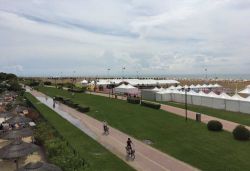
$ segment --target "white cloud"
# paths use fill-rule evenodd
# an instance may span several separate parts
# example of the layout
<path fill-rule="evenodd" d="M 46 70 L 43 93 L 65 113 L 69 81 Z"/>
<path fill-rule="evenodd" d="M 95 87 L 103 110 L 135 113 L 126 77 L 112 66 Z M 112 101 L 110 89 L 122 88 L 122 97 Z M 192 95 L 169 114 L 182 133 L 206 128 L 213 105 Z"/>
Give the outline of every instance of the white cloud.
<path fill-rule="evenodd" d="M 87 74 L 101 74 L 106 71 L 107 67 L 111 68 L 113 73 L 121 73 L 121 66 L 127 66 L 129 74 L 141 70 L 147 74 L 172 74 L 200 73 L 207 66 L 212 73 L 244 73 L 248 71 L 248 66 L 245 61 L 249 61 L 250 43 L 248 39 L 250 35 L 250 26 L 247 22 L 250 16 L 250 6 L 247 0 L 192 0 L 188 1 L 164 0 L 110 0 L 103 2 L 95 0 L 76 1 L 56 0 L 47 1 L 37 0 L 32 1 L 0 0 L 0 61 L 3 66 L 15 66 L 19 65 L 25 67 L 21 74 L 43 74 L 45 69 L 50 74 L 61 72 L 69 73 L 73 70 Z"/>

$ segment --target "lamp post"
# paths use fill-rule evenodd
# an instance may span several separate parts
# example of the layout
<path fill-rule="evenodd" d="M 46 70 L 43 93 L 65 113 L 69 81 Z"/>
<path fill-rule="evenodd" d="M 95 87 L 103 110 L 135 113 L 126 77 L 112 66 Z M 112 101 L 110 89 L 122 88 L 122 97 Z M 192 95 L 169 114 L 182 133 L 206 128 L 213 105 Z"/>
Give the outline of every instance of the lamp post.
<path fill-rule="evenodd" d="M 183 90 L 185 91 L 185 120 L 187 123 L 187 116 L 188 112 L 187 109 L 188 111 L 187 102 L 187 90 L 188 92 L 190 88 L 185 88 L 184 86 Z"/>
<path fill-rule="evenodd" d="M 207 81 L 207 68 L 205 68 L 205 77 Z"/>
<path fill-rule="evenodd" d="M 122 72 L 123 78 L 124 80 L 124 72 L 126 68 L 124 67 L 122 67 Z"/>

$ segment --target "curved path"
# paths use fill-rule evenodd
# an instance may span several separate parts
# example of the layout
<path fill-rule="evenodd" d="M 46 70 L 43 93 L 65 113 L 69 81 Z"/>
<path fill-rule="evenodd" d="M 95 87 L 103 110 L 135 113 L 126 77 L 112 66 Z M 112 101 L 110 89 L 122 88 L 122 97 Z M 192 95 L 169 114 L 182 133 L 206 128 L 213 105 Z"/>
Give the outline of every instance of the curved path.
<path fill-rule="evenodd" d="M 91 137 L 97 141 L 110 151 L 126 162 L 128 164 L 137 170 L 146 171 L 186 171 L 199 170 L 195 168 L 166 154 L 158 150 L 153 148 L 134 138 L 132 138 L 136 152 L 136 158 L 134 161 L 130 161 L 126 160 L 125 153 L 125 143 L 128 137 L 132 137 L 114 128 L 110 127 L 110 134 L 107 136 L 103 134 L 102 123 L 99 121 L 85 114 L 79 112 L 65 105 L 61 104 L 56 104 L 55 108 L 52 107 L 52 99 L 39 92 L 35 91 L 30 91 L 31 94 L 36 97 L 39 101 L 43 103 L 55 111 L 64 118 L 66 119 L 84 132 Z"/>

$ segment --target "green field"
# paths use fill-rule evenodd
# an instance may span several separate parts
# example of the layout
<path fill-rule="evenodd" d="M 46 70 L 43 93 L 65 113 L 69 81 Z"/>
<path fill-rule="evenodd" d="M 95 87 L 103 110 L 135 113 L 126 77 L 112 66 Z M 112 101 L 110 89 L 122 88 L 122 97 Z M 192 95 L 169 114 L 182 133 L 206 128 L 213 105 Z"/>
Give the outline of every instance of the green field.
<path fill-rule="evenodd" d="M 86 170 L 97 171 L 129 171 L 134 170 L 124 162 L 118 158 L 85 134 L 80 130 L 64 119 L 59 115 L 49 108 L 43 104 L 38 102 L 38 100 L 28 93 L 24 94 L 33 104 L 36 108 L 51 125 L 59 132 L 79 154 L 83 158 L 85 159 L 87 166 Z"/>
<path fill-rule="evenodd" d="M 40 90 L 48 95 L 53 96 L 58 95 L 70 98 L 75 102 L 84 105 L 90 106 L 91 110 L 87 114 L 99 120 L 107 120 L 110 125 L 141 140 L 148 139 L 152 141 L 154 147 L 194 166 L 203 170 L 211 170 L 215 171 L 228 170 L 249 170 L 250 166 L 250 162 L 248 162 L 248 158 L 250 158 L 250 142 L 242 142 L 234 140 L 231 133 L 225 131 L 219 132 L 212 132 L 208 131 L 205 124 L 200 123 L 190 120 L 186 123 L 184 118 L 164 111 L 147 108 L 139 105 L 130 104 L 125 101 L 87 94 L 77 94 L 73 95 L 69 92 L 57 89 L 40 87 Z"/>
<path fill-rule="evenodd" d="M 223 119 L 234 122 L 241 124 L 250 126 L 250 115 L 238 112 L 233 112 L 222 110 L 209 108 L 207 107 L 192 105 L 188 105 L 188 110 L 204 114 L 211 116 L 212 116 Z M 161 103 L 176 107 L 185 109 L 185 104 L 181 103 L 169 102 L 161 102 Z"/>

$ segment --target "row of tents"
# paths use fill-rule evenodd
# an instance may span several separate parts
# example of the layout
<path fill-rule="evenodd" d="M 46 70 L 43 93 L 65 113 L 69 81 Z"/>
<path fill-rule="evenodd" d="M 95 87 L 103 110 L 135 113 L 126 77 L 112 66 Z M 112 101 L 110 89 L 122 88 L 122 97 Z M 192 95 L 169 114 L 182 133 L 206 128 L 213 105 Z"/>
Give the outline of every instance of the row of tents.
<path fill-rule="evenodd" d="M 125 82 L 133 86 L 143 86 L 141 85 L 155 86 L 160 85 L 160 86 L 164 85 L 168 85 L 179 84 L 179 82 L 175 80 L 164 80 L 146 79 L 98 79 L 100 80 L 88 82 L 87 80 L 83 80 L 82 79 L 81 84 L 87 85 L 85 84 L 94 84 L 98 86 L 101 85 L 103 86 L 112 84 L 117 85 L 121 84 L 121 83 Z"/>
<path fill-rule="evenodd" d="M 189 86 L 187 85 L 183 85 L 185 86 L 178 85 L 177 87 L 173 86 L 173 85 L 168 88 L 168 89 L 173 90 L 178 89 L 176 90 L 187 89 L 195 90 L 208 89 L 214 89 L 221 88 L 222 86 L 216 83 L 217 84 L 207 84 L 209 85 L 205 84 L 201 85 L 200 84 L 194 85 L 193 84 Z M 160 88 L 156 87 L 152 90 L 156 91 L 160 91 L 164 90 L 164 88 Z"/>
<path fill-rule="evenodd" d="M 142 93 L 143 99 L 159 101 L 171 101 L 181 103 L 185 103 L 186 97 L 185 97 L 187 94 L 187 103 L 190 104 L 194 105 L 203 106 L 216 109 L 221 109 L 229 111 L 246 113 L 250 114 L 250 95 L 246 98 L 243 97 L 236 93 L 235 95 L 231 96 L 223 92 L 218 95 L 212 91 L 209 93 L 204 93 L 202 90 L 198 92 L 191 90 L 185 93 L 185 91 L 181 91 L 177 89 L 173 89 L 169 88 L 167 89 L 163 89 L 156 91 L 156 87 L 152 90 L 142 90 L 141 95 Z"/>

